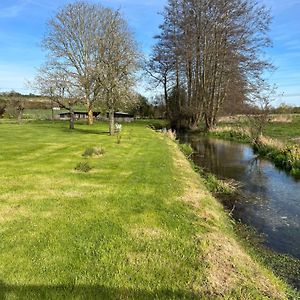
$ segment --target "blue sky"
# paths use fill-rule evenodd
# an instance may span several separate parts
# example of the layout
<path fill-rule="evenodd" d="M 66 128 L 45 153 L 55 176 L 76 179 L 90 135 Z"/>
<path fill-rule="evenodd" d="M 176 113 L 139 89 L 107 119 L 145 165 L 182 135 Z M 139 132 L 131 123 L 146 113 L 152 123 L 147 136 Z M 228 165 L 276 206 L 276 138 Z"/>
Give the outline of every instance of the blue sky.
<path fill-rule="evenodd" d="M 59 7 L 71 1 L 64 0 L 0 0 L 0 91 L 14 90 L 25 93 L 30 92 L 26 86 L 26 81 L 32 80 L 38 67 L 43 63 L 45 56 L 41 49 L 40 44 L 46 28 L 46 23 Z M 269 80 L 278 86 L 278 95 L 275 105 L 284 102 L 300 106 L 300 0 L 262 0 L 271 10 L 274 18 L 270 34 L 274 45 L 272 49 L 268 50 L 268 54 L 276 67 L 276 71 L 268 76 Z M 161 22 L 161 16 L 157 13 L 162 10 L 167 0 L 108 0 L 96 1 L 104 5 L 121 9 L 135 35 L 140 47 L 144 52 L 149 53 L 154 42 L 153 36 L 159 32 L 158 26 Z"/>

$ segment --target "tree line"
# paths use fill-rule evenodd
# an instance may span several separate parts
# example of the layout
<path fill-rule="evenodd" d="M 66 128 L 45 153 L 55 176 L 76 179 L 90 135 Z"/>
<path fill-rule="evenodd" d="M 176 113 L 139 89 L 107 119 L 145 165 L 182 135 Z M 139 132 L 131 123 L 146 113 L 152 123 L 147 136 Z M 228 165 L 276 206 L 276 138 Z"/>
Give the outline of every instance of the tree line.
<path fill-rule="evenodd" d="M 265 7 L 252 0 L 233 0 L 229 1 L 215 0 L 169 0 L 163 14 L 164 22 L 160 27 L 161 33 L 156 37 L 157 41 L 147 68 L 148 72 L 163 88 L 168 118 L 173 128 L 197 128 L 200 122 L 204 122 L 206 131 L 216 125 L 218 113 L 224 105 L 235 105 L 239 103 L 250 102 L 254 103 L 263 99 L 267 85 L 263 78 L 265 70 L 273 67 L 262 55 L 264 47 L 270 46 L 270 40 L 268 36 L 268 32 L 271 19 L 269 12 Z"/>
<path fill-rule="evenodd" d="M 51 120 L 55 119 L 53 109 L 63 106 L 67 106 L 67 101 L 62 105 L 58 103 L 54 103 L 52 99 L 38 95 L 31 94 L 27 95 L 22 94 L 17 92 L 5 92 L 0 94 L 0 118 L 6 117 L 13 118 L 17 118 L 19 124 L 22 122 L 23 114 L 26 110 L 52 110 Z M 154 99 L 149 100 L 144 96 L 138 93 L 133 97 L 135 97 L 134 104 L 127 107 L 127 112 L 137 118 L 146 119 L 165 119 L 165 105 L 161 98 L 162 97 L 154 97 Z M 75 109 L 82 109 L 81 106 L 76 106 Z M 63 102 L 63 98 L 59 102 Z"/>
<path fill-rule="evenodd" d="M 146 104 L 134 90 L 141 58 L 136 42 L 125 19 L 119 11 L 96 4 L 84 2 L 76 2 L 63 7 L 48 21 L 47 30 L 42 44 L 48 58 L 39 70 L 34 83 L 40 95 L 47 96 L 52 102 L 70 111 L 70 129 L 74 128 L 74 106 L 84 104 L 88 113 L 88 124 L 93 124 L 93 109 L 109 111 L 109 132 L 114 135 L 114 112 L 121 109 L 138 112 L 144 116 L 142 109 L 148 110 L 147 114 L 159 115 L 168 118 L 172 127 L 177 129 L 186 128 L 196 129 L 201 122 L 207 131 L 216 125 L 219 112 L 241 109 L 262 102 L 257 106 L 269 108 L 268 83 L 262 78 L 266 70 L 272 69 L 272 65 L 264 57 L 264 49 L 271 45 L 268 35 L 271 18 L 268 9 L 254 0 L 168 0 L 163 13 L 163 22 L 160 27 L 160 34 L 156 36 L 156 42 L 151 55 L 144 65 L 153 87 L 158 85 L 162 87 L 163 104 Z"/>

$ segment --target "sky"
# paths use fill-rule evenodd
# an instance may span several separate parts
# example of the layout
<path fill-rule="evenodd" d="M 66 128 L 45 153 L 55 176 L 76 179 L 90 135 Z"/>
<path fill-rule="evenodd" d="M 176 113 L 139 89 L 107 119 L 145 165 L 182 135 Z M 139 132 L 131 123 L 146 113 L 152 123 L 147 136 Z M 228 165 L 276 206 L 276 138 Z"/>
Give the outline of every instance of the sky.
<path fill-rule="evenodd" d="M 61 0 L 0 0 L 0 92 L 13 90 L 23 93 L 35 92 L 27 86 L 27 82 L 33 80 L 38 68 L 45 60 L 45 54 L 42 50 L 40 45 L 46 30 L 46 23 L 62 5 L 73 1 Z M 300 0 L 257 0 L 271 8 L 273 19 L 271 27 L 270 36 L 273 42 L 273 48 L 267 50 L 267 55 L 276 67 L 275 71 L 267 75 L 267 79 L 278 87 L 276 99 L 273 104 L 278 105 L 283 102 L 292 105 L 300 106 Z M 92 0 L 103 5 L 121 10 L 135 36 L 141 50 L 147 54 L 151 53 L 151 48 L 155 42 L 153 38 L 159 31 L 158 27 L 162 20 L 160 13 L 166 4 L 167 0 Z M 143 92 L 143 85 L 139 90 Z"/>

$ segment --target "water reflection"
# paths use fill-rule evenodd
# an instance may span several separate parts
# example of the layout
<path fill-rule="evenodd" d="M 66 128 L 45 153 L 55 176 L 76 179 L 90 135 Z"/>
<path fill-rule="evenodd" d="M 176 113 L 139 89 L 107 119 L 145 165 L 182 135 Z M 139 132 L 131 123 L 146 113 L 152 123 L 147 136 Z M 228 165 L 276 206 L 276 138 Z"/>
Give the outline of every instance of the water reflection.
<path fill-rule="evenodd" d="M 241 182 L 244 195 L 243 199 L 235 202 L 234 217 L 240 219 L 245 223 L 254 227 L 261 233 L 266 234 L 266 243 L 269 247 L 278 252 L 287 253 L 300 259 L 300 183 L 284 172 L 278 169 L 270 162 L 257 157 L 249 146 L 215 139 L 189 135 L 181 136 L 182 141 L 191 143 L 196 153 L 193 157 L 194 162 L 205 169 L 215 174 L 221 178 L 229 178 Z"/>

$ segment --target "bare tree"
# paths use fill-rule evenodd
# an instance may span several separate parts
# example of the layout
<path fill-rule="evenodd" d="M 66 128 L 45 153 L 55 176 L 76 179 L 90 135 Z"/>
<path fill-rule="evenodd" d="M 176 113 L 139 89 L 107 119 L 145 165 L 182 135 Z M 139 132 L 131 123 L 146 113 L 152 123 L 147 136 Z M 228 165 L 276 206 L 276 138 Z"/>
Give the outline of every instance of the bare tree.
<path fill-rule="evenodd" d="M 48 31 L 43 42 L 44 47 L 49 53 L 49 64 L 54 68 L 58 69 L 63 72 L 68 82 L 68 86 L 73 85 L 72 91 L 77 90 L 77 95 L 81 95 L 83 103 L 85 103 L 88 113 L 88 124 L 93 124 L 93 108 L 101 102 L 104 104 L 109 111 L 110 119 L 110 133 L 114 134 L 114 111 L 122 104 L 131 99 L 131 90 L 134 84 L 134 74 L 137 64 L 137 53 L 134 41 L 126 22 L 122 17 L 120 13 L 109 8 L 105 8 L 100 5 L 81 2 L 77 2 L 64 6 L 48 24 Z"/>
<path fill-rule="evenodd" d="M 208 0 L 169 0 L 164 13 L 164 22 L 161 28 L 162 32 L 159 38 L 158 44 L 168 45 L 170 50 L 169 57 L 173 62 L 172 66 L 175 79 L 171 79 L 169 85 L 173 86 L 172 102 L 177 112 L 174 116 L 179 127 L 185 127 L 194 128 L 198 126 L 200 120 L 203 120 L 207 131 L 215 125 L 220 108 L 233 97 L 243 98 L 247 100 L 248 95 L 259 86 L 259 82 L 265 69 L 271 65 L 261 57 L 262 49 L 271 43 L 267 35 L 270 22 L 269 12 L 265 7 L 252 0 L 234 0 L 230 1 Z"/>
<path fill-rule="evenodd" d="M 171 107 L 169 104 L 169 94 L 172 87 L 172 78 L 174 78 L 173 69 L 174 71 L 173 64 L 174 64 L 172 58 L 171 60 L 169 54 L 171 50 L 167 43 L 164 44 L 160 36 L 155 37 L 160 40 L 153 48 L 153 53 L 148 62 L 145 63 L 144 69 L 150 77 L 150 83 L 156 87 L 161 86 L 163 87 L 163 91 L 164 101 L 166 105 L 166 112 L 169 119 L 173 118 L 172 117 Z"/>
<path fill-rule="evenodd" d="M 117 109 L 123 108 L 132 102 L 137 102 L 137 97 L 133 90 L 135 83 L 135 73 L 138 67 L 138 62 L 139 56 L 135 42 L 126 22 L 121 15 L 119 11 L 107 11 L 103 25 L 103 37 L 99 42 L 99 51 L 96 73 L 96 93 L 101 96 L 109 113 L 109 131 L 112 136 L 114 133 L 114 115 Z"/>
<path fill-rule="evenodd" d="M 268 123 L 271 121 L 270 114 L 272 107 L 271 105 L 273 98 L 276 94 L 276 86 L 271 86 L 262 80 L 259 87 L 257 89 L 255 93 L 253 91 L 251 99 L 248 99 L 249 106 L 246 114 L 250 132 L 252 140 L 254 144 L 259 144 L 262 136 Z"/>
<path fill-rule="evenodd" d="M 84 102 L 88 112 L 88 124 L 93 124 L 93 106 L 98 97 L 96 85 L 96 76 L 99 58 L 98 43 L 103 37 L 103 22 L 105 22 L 106 15 L 111 11 L 97 4 L 90 4 L 81 2 L 65 5 L 48 23 L 48 31 L 43 41 L 43 45 L 49 54 L 49 60 L 52 65 L 57 65 L 65 71 L 65 75 L 81 90 Z"/>
<path fill-rule="evenodd" d="M 79 102 L 83 95 L 81 88 L 77 86 L 76 82 L 73 82 L 68 72 L 66 72 L 64 68 L 60 68 L 58 64 L 50 65 L 52 64 L 48 64 L 40 69 L 35 79 L 35 86 L 41 95 L 47 96 L 51 101 L 59 105 L 60 108 L 63 108 L 69 111 L 69 128 L 74 129 L 75 118 L 74 111 L 74 106 Z"/>

